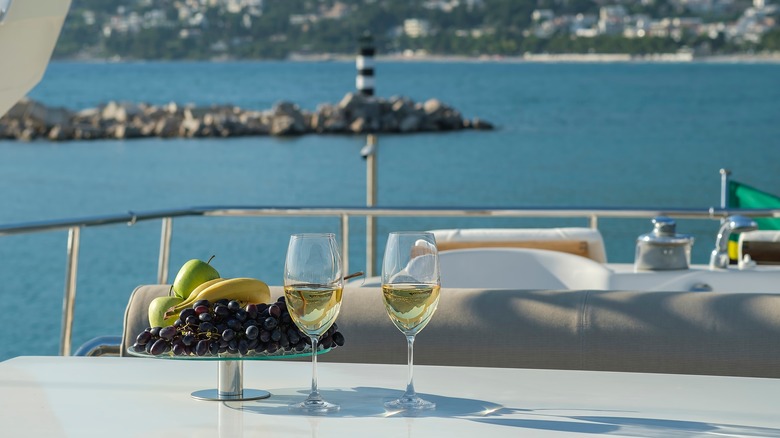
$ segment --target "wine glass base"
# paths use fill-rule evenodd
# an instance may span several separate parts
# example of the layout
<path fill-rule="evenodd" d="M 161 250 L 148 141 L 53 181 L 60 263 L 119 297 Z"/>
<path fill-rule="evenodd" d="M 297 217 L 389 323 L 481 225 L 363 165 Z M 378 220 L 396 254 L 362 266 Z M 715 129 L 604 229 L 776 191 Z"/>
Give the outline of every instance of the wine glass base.
<path fill-rule="evenodd" d="M 384 403 L 385 408 L 392 410 L 409 411 L 432 410 L 436 408 L 436 403 L 424 400 L 418 397 L 401 397 L 401 398 Z"/>
<path fill-rule="evenodd" d="M 319 415 L 333 413 L 339 411 L 340 407 L 339 405 L 330 403 L 323 400 L 306 400 L 302 402 L 289 405 L 289 411 L 293 413 L 315 415 Z"/>
<path fill-rule="evenodd" d="M 237 395 L 227 394 L 220 394 L 219 389 L 207 389 L 192 392 L 191 395 L 194 399 L 209 401 L 241 401 L 256 400 L 268 398 L 272 395 L 270 392 L 262 390 L 248 389 L 242 389 L 241 393 Z"/>

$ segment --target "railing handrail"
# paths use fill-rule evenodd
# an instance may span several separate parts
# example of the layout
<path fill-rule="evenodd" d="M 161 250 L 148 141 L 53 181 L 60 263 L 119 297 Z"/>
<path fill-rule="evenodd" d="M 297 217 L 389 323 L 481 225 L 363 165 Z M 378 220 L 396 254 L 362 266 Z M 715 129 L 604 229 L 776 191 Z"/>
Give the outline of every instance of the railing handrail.
<path fill-rule="evenodd" d="M 608 218 L 642 218 L 658 215 L 681 219 L 722 219 L 734 214 L 752 217 L 780 218 L 780 209 L 758 209 L 698 208 L 618 207 L 425 207 L 361 207 L 357 206 L 329 207 L 259 206 L 208 206 L 166 210 L 156 210 L 75 218 L 0 224 L 0 236 L 61 230 L 66 230 L 73 227 L 90 227 L 126 223 L 130 224 L 169 217 L 208 216 L 340 216 L 345 214 L 349 216 L 414 217 L 443 217 L 450 216 L 473 217 L 508 217 L 529 218 L 552 217 L 571 218 L 578 217 L 587 218 L 593 216 Z"/>
<path fill-rule="evenodd" d="M 339 217 L 341 222 L 343 269 L 348 273 L 349 235 L 349 217 L 449 217 L 540 218 L 545 217 L 568 218 L 589 218 L 591 228 L 598 228 L 598 218 L 641 218 L 664 216 L 681 219 L 703 219 L 720 220 L 734 214 L 752 217 L 763 217 L 780 218 L 780 209 L 683 208 L 599 207 L 416 207 L 364 207 L 356 206 L 326 207 L 262 206 L 208 206 L 177 209 L 136 212 L 131 211 L 121 214 L 17 223 L 0 224 L 0 236 L 68 230 L 68 238 L 60 354 L 69 356 L 71 348 L 71 336 L 75 301 L 81 228 L 126 223 L 130 225 L 140 222 L 162 219 L 162 225 L 158 265 L 158 282 L 167 283 L 172 224 L 172 219 L 176 217 L 207 216 L 261 217 L 266 216 L 313 217 Z M 366 275 L 373 276 L 375 248 L 367 248 Z M 372 237 L 366 241 L 375 244 L 376 240 Z"/>

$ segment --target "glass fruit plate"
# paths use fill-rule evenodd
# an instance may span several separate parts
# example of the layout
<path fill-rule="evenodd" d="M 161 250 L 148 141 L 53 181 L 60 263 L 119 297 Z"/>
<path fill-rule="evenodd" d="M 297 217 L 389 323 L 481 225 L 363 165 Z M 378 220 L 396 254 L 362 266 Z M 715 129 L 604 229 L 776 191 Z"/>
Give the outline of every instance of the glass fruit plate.
<path fill-rule="evenodd" d="M 279 360 L 311 356 L 311 346 L 299 352 L 279 350 L 273 353 L 253 351 L 245 355 L 237 354 L 226 354 L 200 356 L 194 355 L 173 355 L 171 352 L 159 355 L 154 355 L 144 352 L 137 352 L 131 347 L 126 350 L 131 355 L 137 357 L 172 360 L 195 361 L 218 361 L 218 381 L 217 388 L 198 390 L 191 393 L 192 397 L 199 400 L 220 401 L 242 401 L 264 399 L 271 396 L 270 392 L 263 390 L 243 388 L 243 360 Z M 325 354 L 332 349 L 319 349 L 317 355 Z"/>

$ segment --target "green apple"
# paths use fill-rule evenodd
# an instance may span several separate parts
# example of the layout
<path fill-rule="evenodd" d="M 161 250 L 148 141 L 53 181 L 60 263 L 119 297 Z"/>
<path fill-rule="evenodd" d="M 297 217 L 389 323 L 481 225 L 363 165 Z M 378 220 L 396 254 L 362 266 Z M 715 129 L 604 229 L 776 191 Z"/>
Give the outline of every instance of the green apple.
<path fill-rule="evenodd" d="M 168 309 L 182 302 L 182 298 L 175 296 L 162 296 L 151 301 L 148 311 L 148 315 L 150 327 L 164 327 L 172 325 L 178 317 L 178 313 L 175 314 L 166 319 L 165 314 Z"/>
<path fill-rule="evenodd" d="M 183 299 L 188 298 L 192 291 L 201 284 L 214 279 L 220 278 L 220 275 L 216 269 L 208 263 L 212 261 L 206 262 L 196 259 L 192 259 L 185 263 L 178 272 L 173 284 L 172 288 L 175 295 Z"/>

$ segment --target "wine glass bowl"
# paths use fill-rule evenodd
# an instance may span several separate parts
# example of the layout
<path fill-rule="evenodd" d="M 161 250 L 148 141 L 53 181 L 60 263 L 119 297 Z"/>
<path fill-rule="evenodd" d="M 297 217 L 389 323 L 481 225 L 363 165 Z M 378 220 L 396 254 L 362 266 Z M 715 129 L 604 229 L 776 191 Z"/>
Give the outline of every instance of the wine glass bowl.
<path fill-rule="evenodd" d="M 284 274 L 284 296 L 291 319 L 301 331 L 311 339 L 312 347 L 312 387 L 309 396 L 302 402 L 290 405 L 291 411 L 309 414 L 323 414 L 338 411 L 340 406 L 324 401 L 318 391 L 317 374 L 317 353 L 319 337 L 331 327 L 337 318 L 341 305 L 343 286 L 343 277 L 340 255 L 334 234 L 296 234 L 291 236 L 286 256 Z"/>
<path fill-rule="evenodd" d="M 413 377 L 413 346 L 415 337 L 430 321 L 438 305 L 440 290 L 440 279 L 438 253 L 434 237 L 431 233 L 419 232 L 394 232 L 389 235 L 382 266 L 382 285 L 383 299 L 387 313 L 392 322 L 407 337 L 408 357 L 408 376 L 407 388 L 403 396 L 398 399 L 385 403 L 386 408 L 394 410 L 423 410 L 435 408 L 435 403 L 421 399 L 414 390 Z"/>

